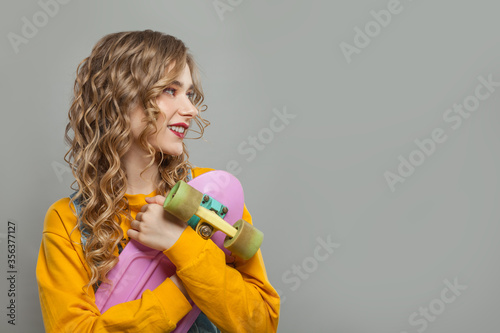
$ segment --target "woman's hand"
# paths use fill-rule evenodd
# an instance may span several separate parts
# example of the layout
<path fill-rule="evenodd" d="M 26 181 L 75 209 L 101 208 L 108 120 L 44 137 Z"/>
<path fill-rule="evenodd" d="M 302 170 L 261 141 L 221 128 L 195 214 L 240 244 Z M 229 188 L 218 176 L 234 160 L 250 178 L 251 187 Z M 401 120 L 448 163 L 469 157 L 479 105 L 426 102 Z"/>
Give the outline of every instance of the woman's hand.
<path fill-rule="evenodd" d="M 188 225 L 163 209 L 163 204 L 166 198 L 158 194 L 157 196 L 145 198 L 148 203 L 141 208 L 141 212 L 137 213 L 136 219 L 131 222 L 131 227 L 127 232 L 129 237 L 149 247 L 161 251 L 163 251 L 171 247 L 178 239 Z"/>

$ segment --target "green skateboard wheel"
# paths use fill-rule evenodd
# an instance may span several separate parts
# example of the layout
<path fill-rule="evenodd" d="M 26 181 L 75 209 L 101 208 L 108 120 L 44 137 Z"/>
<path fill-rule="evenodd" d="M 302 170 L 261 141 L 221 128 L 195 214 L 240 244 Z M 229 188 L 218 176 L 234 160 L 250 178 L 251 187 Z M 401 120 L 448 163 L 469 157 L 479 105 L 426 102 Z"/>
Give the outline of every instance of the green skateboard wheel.
<path fill-rule="evenodd" d="M 224 241 L 224 247 L 235 255 L 246 260 L 247 260 L 254 256 L 260 247 L 262 243 L 263 239 L 263 233 L 252 225 L 242 219 L 241 219 L 234 223 L 233 227 L 237 229 L 236 235 L 232 238 L 227 237 Z"/>
<path fill-rule="evenodd" d="M 178 181 L 171 190 L 167 196 L 165 200 L 163 205 L 164 209 L 181 220 L 181 221 L 186 222 L 195 214 L 203 198 L 203 194 L 189 185 L 183 181 Z"/>

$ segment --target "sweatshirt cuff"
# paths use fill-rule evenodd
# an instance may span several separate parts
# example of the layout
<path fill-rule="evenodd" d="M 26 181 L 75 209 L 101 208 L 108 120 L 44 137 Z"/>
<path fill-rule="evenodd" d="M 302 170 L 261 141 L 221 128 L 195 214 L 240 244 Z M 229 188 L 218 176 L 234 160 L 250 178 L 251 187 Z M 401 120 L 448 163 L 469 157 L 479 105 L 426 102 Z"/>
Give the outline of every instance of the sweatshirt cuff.
<path fill-rule="evenodd" d="M 159 300 L 165 312 L 167 318 L 176 324 L 192 309 L 191 305 L 184 295 L 174 283 L 170 278 L 167 279 L 156 288 L 152 291 L 156 296 Z"/>
<path fill-rule="evenodd" d="M 163 251 L 163 252 L 177 268 L 178 271 L 185 267 L 190 265 L 192 261 L 199 257 L 200 253 L 204 250 L 207 245 L 207 241 L 197 234 L 195 230 L 188 226 L 183 232 L 177 241 L 168 249 Z"/>

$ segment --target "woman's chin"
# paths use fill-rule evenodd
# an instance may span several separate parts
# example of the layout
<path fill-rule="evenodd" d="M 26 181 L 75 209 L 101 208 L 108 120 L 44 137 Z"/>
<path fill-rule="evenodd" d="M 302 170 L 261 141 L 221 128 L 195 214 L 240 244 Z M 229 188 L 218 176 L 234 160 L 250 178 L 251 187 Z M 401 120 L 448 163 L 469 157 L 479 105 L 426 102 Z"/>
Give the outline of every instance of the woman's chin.
<path fill-rule="evenodd" d="M 183 150 L 182 147 L 179 149 L 170 149 L 166 151 L 167 154 L 173 156 L 177 157 L 182 155 L 183 154 Z"/>
<path fill-rule="evenodd" d="M 162 155 L 161 154 L 163 151 L 163 155 L 168 155 L 177 157 L 182 155 L 184 151 L 184 148 L 182 144 L 178 145 L 177 144 L 175 145 L 171 145 L 167 147 L 157 146 L 155 149 L 158 155 Z"/>
<path fill-rule="evenodd" d="M 174 154 L 170 154 L 173 156 L 178 157 L 182 155 L 183 153 L 183 151 L 181 151 L 179 152 Z"/>

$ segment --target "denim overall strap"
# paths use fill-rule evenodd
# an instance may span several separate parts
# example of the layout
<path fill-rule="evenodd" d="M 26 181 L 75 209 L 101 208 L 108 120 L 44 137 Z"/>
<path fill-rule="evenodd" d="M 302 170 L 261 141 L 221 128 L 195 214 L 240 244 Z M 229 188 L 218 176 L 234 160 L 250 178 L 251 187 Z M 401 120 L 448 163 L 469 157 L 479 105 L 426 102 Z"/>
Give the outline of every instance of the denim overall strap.
<path fill-rule="evenodd" d="M 196 320 L 188 331 L 187 333 L 221 333 L 221 332 L 208 318 L 203 312 L 200 312 L 200 313 Z"/>
<path fill-rule="evenodd" d="M 186 179 L 187 177 L 186 182 L 190 182 L 188 181 L 192 180 L 193 176 L 192 175 L 192 170 L 190 169 L 188 169 L 188 173 Z"/>
<path fill-rule="evenodd" d="M 77 224 L 79 229 L 81 233 L 81 238 L 82 248 L 85 246 L 87 237 L 89 236 L 90 232 L 82 225 L 81 220 L 80 218 L 82 209 L 81 198 L 73 199 L 73 198 L 77 193 L 77 191 L 68 196 L 73 203 L 76 211 L 76 215 L 78 220 Z"/>

